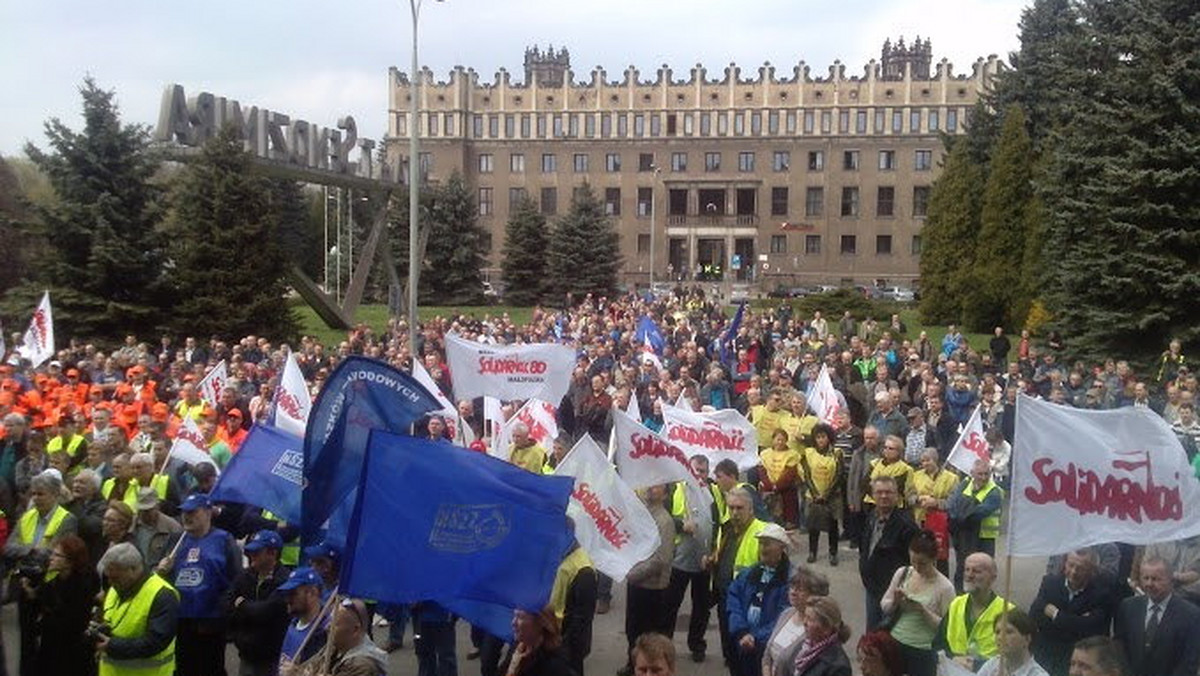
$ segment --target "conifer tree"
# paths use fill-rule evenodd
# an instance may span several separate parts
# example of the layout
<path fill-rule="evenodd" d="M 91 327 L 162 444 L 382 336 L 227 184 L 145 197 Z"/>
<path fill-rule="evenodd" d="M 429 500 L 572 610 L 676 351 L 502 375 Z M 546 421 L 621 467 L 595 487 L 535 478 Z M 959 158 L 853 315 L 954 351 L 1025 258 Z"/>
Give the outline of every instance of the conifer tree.
<path fill-rule="evenodd" d="M 551 237 L 550 248 L 551 289 L 556 295 L 571 294 L 577 299 L 589 293 L 609 296 L 616 290 L 617 278 L 622 262 L 619 246 L 619 236 L 612 221 L 604 211 L 604 206 L 590 186 L 586 182 L 574 191 L 569 211 L 558 219 Z"/>
<path fill-rule="evenodd" d="M 419 281 L 419 302 L 450 305 L 475 304 L 482 300 L 482 269 L 485 263 L 486 233 L 477 221 L 477 211 L 472 191 L 460 173 L 456 171 L 444 183 L 424 185 L 420 194 L 418 222 L 424 242 Z M 407 284 L 408 266 L 408 199 L 405 191 L 400 195 L 394 196 L 390 206 L 390 220 L 393 257 L 399 278 Z"/>
<path fill-rule="evenodd" d="M 959 322 L 962 308 L 962 296 L 972 263 L 979 224 L 980 194 L 984 183 L 984 169 L 973 159 L 971 147 L 964 138 L 955 141 L 944 161 L 943 171 L 932 187 L 927 217 L 922 232 L 922 250 L 920 263 L 921 283 L 920 313 L 926 323 Z"/>
<path fill-rule="evenodd" d="M 510 215 L 506 228 L 502 265 L 506 302 L 515 305 L 533 305 L 541 301 L 547 282 L 548 241 L 547 222 L 537 203 L 527 196 L 517 206 Z"/>

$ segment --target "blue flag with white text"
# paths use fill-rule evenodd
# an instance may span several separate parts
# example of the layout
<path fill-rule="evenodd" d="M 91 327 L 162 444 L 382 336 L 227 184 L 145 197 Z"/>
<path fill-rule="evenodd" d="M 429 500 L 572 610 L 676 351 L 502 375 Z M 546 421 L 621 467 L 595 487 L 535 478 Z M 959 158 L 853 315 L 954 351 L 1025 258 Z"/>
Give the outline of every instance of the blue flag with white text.
<path fill-rule="evenodd" d="M 573 482 L 573 478 L 535 474 L 498 459 L 447 444 L 372 430 L 342 562 L 340 587 L 346 594 L 392 603 L 466 601 L 536 611 L 547 604 L 556 571 L 574 538 L 565 513 Z"/>
<path fill-rule="evenodd" d="M 661 355 L 666 342 L 656 322 L 647 315 L 643 314 L 638 321 L 635 334 L 635 343 L 638 345 L 644 345 L 649 344 L 653 349 L 656 354 Z"/>
<path fill-rule="evenodd" d="M 746 304 L 743 301 L 738 307 L 734 317 L 721 337 L 718 347 L 721 362 L 728 365 L 736 358 L 736 350 L 733 346 L 742 321 Z"/>
<path fill-rule="evenodd" d="M 314 403 L 304 440 L 304 476 L 306 481 L 302 499 L 302 541 L 307 546 L 319 541 L 321 530 L 332 515 L 349 500 L 359 483 L 370 430 L 377 429 L 408 435 L 414 422 L 441 408 L 435 397 L 411 376 L 380 361 L 352 355 L 341 363 L 331 375 Z"/>
<path fill-rule="evenodd" d="M 268 426 L 254 424 L 237 452 L 232 458 L 210 494 L 214 500 L 252 505 L 268 510 L 289 523 L 301 523 L 301 496 L 304 477 L 302 439 Z"/>

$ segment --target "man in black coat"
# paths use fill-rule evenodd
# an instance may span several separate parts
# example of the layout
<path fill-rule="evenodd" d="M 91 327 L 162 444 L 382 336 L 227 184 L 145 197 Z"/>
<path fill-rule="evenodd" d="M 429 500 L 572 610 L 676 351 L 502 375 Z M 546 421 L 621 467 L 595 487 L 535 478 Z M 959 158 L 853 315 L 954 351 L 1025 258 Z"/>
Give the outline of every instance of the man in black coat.
<path fill-rule="evenodd" d="M 866 607 L 867 629 L 874 629 L 882 619 L 881 600 L 896 570 L 909 564 L 909 542 L 918 529 L 908 513 L 896 508 L 899 498 L 898 485 L 893 477 L 878 477 L 871 482 L 872 497 L 875 501 L 875 510 L 868 516 L 859 540 L 859 570 L 866 594 Z"/>
<path fill-rule="evenodd" d="M 277 588 L 288 579 L 289 571 L 279 563 L 279 555 L 283 545 L 282 537 L 273 530 L 260 530 L 246 542 L 245 550 L 250 562 L 226 591 L 223 599 L 225 611 L 229 619 L 229 634 L 239 653 L 242 663 L 240 673 L 256 676 L 272 676 L 277 668 L 282 644 L 289 622 L 286 594 L 275 594 Z"/>
<path fill-rule="evenodd" d="M 1063 573 L 1045 575 L 1038 593 L 1030 609 L 1030 615 L 1038 626 L 1033 645 L 1033 653 L 1037 662 L 1052 676 L 1067 676 L 1073 647 L 1077 641 L 1092 636 L 1108 636 L 1112 615 L 1120 599 L 1111 580 L 1099 572 L 1098 557 L 1093 549 L 1084 549 L 1067 554 Z"/>
<path fill-rule="evenodd" d="M 1168 563 L 1160 558 L 1152 557 L 1142 561 L 1139 578 L 1141 588 L 1146 595 L 1125 599 L 1119 606 L 1114 619 L 1114 635 L 1124 648 L 1133 674 L 1149 676 L 1195 676 L 1200 665 L 1200 610 L 1172 591 L 1172 572 Z"/>

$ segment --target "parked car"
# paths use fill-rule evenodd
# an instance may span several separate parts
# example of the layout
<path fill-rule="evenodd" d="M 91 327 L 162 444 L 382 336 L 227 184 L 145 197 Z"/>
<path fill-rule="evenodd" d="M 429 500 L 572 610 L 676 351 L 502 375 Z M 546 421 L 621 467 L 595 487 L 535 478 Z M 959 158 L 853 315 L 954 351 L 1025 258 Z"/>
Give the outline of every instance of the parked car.
<path fill-rule="evenodd" d="M 882 298 L 899 302 L 912 302 L 916 299 L 913 290 L 906 288 L 894 286 L 884 288 L 879 292 Z"/>

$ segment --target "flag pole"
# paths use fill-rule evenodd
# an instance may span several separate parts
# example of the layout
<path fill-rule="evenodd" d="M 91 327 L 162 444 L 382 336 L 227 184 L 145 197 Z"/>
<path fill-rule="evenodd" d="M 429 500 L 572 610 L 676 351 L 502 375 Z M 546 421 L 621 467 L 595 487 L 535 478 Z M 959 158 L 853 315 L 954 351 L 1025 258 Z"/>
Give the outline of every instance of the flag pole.
<path fill-rule="evenodd" d="M 328 599 L 322 607 L 314 620 L 310 625 L 310 630 L 306 633 L 295 654 L 297 658 L 302 655 L 311 637 L 317 630 L 335 604 L 338 598 L 338 586 L 335 586 L 331 591 Z"/>
<path fill-rule="evenodd" d="M 1004 496 L 1008 499 L 1009 505 L 1003 520 L 1006 524 L 1004 533 L 1005 541 L 1005 565 L 1004 588 L 1002 610 L 1002 621 L 1007 623 L 1009 610 L 1013 562 L 1012 545 L 1014 514 L 1014 508 L 1015 502 L 1010 494 L 1006 491 Z M 1018 485 L 1015 477 L 1016 465 L 1014 461 L 1016 436 L 1014 431 L 1013 447 L 1010 451 L 1009 458 L 1009 487 Z M 1015 403 L 1016 409 L 1015 416 L 1020 414 L 1020 406 Z M 1001 655 L 1002 662 L 1006 659 Z M 1020 427 L 1014 425 L 1014 430 Z M 1002 669 L 1007 665 L 1001 664 Z"/>

